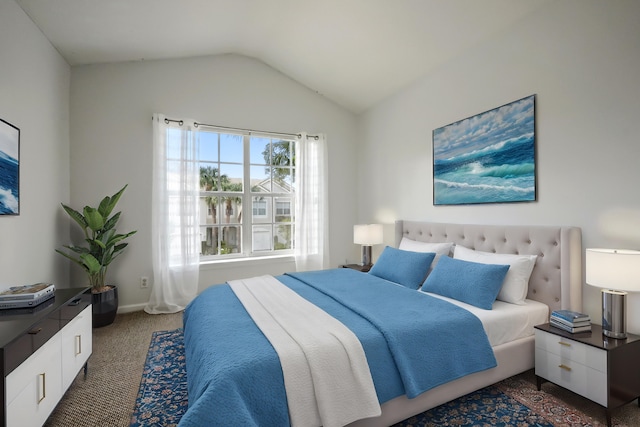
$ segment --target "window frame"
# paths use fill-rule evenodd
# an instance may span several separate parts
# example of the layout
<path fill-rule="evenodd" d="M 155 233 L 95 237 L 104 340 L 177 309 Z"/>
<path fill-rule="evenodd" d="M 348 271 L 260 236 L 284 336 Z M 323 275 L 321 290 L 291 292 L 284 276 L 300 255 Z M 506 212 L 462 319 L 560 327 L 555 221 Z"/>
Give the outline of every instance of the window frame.
<path fill-rule="evenodd" d="M 200 189 L 200 198 L 211 196 L 219 197 L 231 194 L 241 198 L 241 210 L 242 216 L 240 222 L 222 223 L 223 214 L 220 209 L 225 207 L 220 201 L 216 214 L 216 222 L 209 224 L 199 222 L 200 229 L 205 231 L 209 227 L 218 229 L 216 247 L 218 249 L 222 238 L 222 231 L 225 226 L 239 227 L 241 231 L 241 252 L 227 254 L 205 255 L 201 251 L 199 260 L 200 264 L 229 260 L 269 258 L 276 256 L 293 256 L 295 245 L 295 178 L 296 169 L 295 160 L 288 166 L 273 164 L 256 164 L 251 162 L 251 141 L 252 137 L 269 139 L 270 148 L 274 142 L 285 141 L 290 143 L 290 154 L 295 153 L 297 141 L 294 136 L 288 136 L 250 131 L 244 132 L 212 127 L 198 131 L 220 134 L 238 135 L 242 137 L 243 153 L 242 165 L 243 171 L 243 189 L 241 193 L 218 190 L 205 191 Z M 251 168 L 256 166 L 271 167 L 270 175 L 267 179 L 274 180 L 273 168 L 289 168 L 291 175 L 291 187 L 289 192 L 275 192 L 271 181 L 271 192 L 252 192 L 251 175 Z M 271 230 L 270 249 L 256 251 L 253 245 L 253 226 L 270 226 Z M 290 225 L 290 249 L 275 249 L 275 228 L 280 225 Z M 271 204 L 266 200 L 266 215 L 256 217 L 260 219 L 269 219 L 265 222 L 254 222 L 253 207 L 254 197 L 264 197 L 270 199 Z M 290 221 L 281 223 L 276 221 L 276 200 L 287 198 L 290 212 L 288 216 Z M 228 163 L 220 160 L 220 136 L 217 140 L 218 150 L 217 164 Z M 197 160 L 201 165 L 201 159 Z M 199 215 L 200 221 L 203 215 Z"/>

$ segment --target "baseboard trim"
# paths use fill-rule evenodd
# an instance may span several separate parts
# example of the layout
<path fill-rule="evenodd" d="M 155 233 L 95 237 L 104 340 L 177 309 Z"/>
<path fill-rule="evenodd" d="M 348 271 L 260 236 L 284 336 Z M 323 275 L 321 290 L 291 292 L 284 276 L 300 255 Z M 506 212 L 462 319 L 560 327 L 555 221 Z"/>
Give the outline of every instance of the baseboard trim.
<path fill-rule="evenodd" d="M 142 311 L 146 305 L 146 303 L 139 303 L 141 304 L 136 304 L 121 306 L 118 307 L 117 313 L 120 314 L 129 313 L 131 312 Z"/>

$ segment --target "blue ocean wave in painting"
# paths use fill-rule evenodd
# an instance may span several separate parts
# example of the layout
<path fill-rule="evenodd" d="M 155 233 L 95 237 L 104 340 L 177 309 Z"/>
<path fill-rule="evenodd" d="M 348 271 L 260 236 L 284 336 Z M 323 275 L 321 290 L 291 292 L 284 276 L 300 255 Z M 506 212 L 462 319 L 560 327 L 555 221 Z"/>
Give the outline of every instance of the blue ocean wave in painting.
<path fill-rule="evenodd" d="M 19 184 L 18 179 L 19 175 L 18 170 L 18 161 L 15 159 L 7 155 L 2 151 L 0 151 L 0 214 L 14 214 L 18 213 L 19 205 L 18 196 Z"/>
<path fill-rule="evenodd" d="M 497 143 L 483 149 L 438 161 L 434 165 L 434 186 L 438 204 L 447 204 L 505 202 L 535 200 L 535 190 L 534 135 L 530 133 L 510 140 Z"/>

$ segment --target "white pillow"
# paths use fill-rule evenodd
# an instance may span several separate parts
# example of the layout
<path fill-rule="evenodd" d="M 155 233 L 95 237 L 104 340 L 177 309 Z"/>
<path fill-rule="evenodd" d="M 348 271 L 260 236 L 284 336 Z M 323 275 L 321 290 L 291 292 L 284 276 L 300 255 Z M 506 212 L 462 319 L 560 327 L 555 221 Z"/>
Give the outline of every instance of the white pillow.
<path fill-rule="evenodd" d="M 538 256 L 533 255 L 499 254 L 472 250 L 462 246 L 456 245 L 454 252 L 454 258 L 469 261 L 487 264 L 498 264 L 509 265 L 510 267 L 506 275 L 501 289 L 497 297 L 497 299 L 505 302 L 522 305 L 527 295 L 529 279 Z"/>
<path fill-rule="evenodd" d="M 453 245 L 453 242 L 439 243 L 435 243 L 421 242 L 403 237 L 401 241 L 398 249 L 416 252 L 426 252 L 435 253 L 436 255 L 430 267 L 429 271 L 433 270 L 441 255 L 448 256 Z"/>

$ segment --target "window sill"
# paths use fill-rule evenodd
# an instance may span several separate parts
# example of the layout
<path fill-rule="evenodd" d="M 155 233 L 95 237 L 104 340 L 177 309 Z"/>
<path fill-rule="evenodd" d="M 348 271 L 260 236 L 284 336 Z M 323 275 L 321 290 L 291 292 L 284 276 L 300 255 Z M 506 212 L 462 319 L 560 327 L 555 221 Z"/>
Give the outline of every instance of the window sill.
<path fill-rule="evenodd" d="M 248 265 L 256 265 L 267 264 L 282 263 L 282 264 L 295 262 L 295 257 L 289 254 L 287 255 L 278 255 L 258 257 L 230 258 L 232 259 L 204 261 L 200 263 L 200 270 L 204 270 L 226 268 L 237 268 Z"/>

